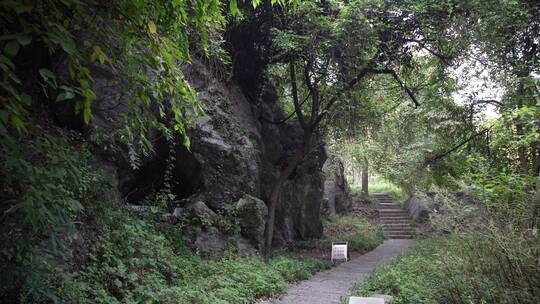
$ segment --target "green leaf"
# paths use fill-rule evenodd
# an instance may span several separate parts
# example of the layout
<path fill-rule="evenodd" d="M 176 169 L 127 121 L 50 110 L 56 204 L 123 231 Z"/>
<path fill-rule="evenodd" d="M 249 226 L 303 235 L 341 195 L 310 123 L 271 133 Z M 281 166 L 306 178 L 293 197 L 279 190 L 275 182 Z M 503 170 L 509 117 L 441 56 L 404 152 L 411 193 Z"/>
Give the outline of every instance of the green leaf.
<path fill-rule="evenodd" d="M 22 93 L 20 96 L 20 98 L 22 102 L 25 106 L 29 106 L 31 103 L 31 96 L 25 93 Z"/>
<path fill-rule="evenodd" d="M 7 43 L 4 48 L 4 53 L 9 57 L 14 57 L 18 52 L 20 48 L 20 47 L 19 43 L 16 41 L 11 41 Z"/>
<path fill-rule="evenodd" d="M 155 34 L 157 33 L 157 28 L 154 22 L 153 21 L 149 21 L 147 25 L 150 32 L 150 33 Z"/>
<path fill-rule="evenodd" d="M 240 14 L 240 12 L 237 5 L 237 0 L 231 0 L 230 3 L 230 11 L 233 16 L 236 16 Z"/>
<path fill-rule="evenodd" d="M 39 69 L 39 72 L 43 79 L 47 81 L 49 79 L 56 79 L 56 75 L 51 71 L 47 69 L 43 68 L 44 69 Z"/>
<path fill-rule="evenodd" d="M 25 46 L 31 43 L 32 39 L 30 36 L 26 35 L 17 35 L 16 38 L 19 43 L 21 46 Z"/>
<path fill-rule="evenodd" d="M 3 124 L 7 124 L 9 117 L 9 116 L 8 112 L 4 110 L 0 110 L 0 120 L 2 123 Z"/>
<path fill-rule="evenodd" d="M 72 99 L 76 96 L 75 95 L 72 91 L 65 91 L 59 94 L 58 95 L 56 99 L 57 102 L 66 100 L 71 99 Z"/>
<path fill-rule="evenodd" d="M 0 63 L 4 63 L 5 64 L 11 68 L 13 71 L 15 68 L 15 66 L 9 58 L 3 55 L 0 55 Z"/>
<path fill-rule="evenodd" d="M 39 72 L 41 76 L 45 81 L 48 84 L 54 88 L 58 87 L 57 86 L 56 79 L 56 75 L 51 71 L 47 69 L 43 68 L 44 69 L 39 69 Z"/>
<path fill-rule="evenodd" d="M 74 55 L 76 52 L 76 48 L 74 40 L 69 36 L 63 36 L 65 37 L 61 37 L 61 39 L 59 42 L 64 51 L 70 55 Z"/>
<path fill-rule="evenodd" d="M 19 133 L 22 133 L 26 131 L 26 128 L 23 122 L 18 115 L 12 115 L 11 117 L 11 121 L 12 125 L 16 128 Z"/>

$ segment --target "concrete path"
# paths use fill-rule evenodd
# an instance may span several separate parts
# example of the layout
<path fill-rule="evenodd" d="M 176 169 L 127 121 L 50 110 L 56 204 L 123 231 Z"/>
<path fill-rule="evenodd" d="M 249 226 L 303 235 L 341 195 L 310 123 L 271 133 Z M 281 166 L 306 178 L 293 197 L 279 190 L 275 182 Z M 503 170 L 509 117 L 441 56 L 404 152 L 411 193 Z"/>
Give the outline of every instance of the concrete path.
<path fill-rule="evenodd" d="M 404 253 L 407 248 L 412 244 L 413 240 L 401 239 L 391 239 L 386 241 L 374 250 L 352 260 L 329 270 L 316 274 L 308 280 L 300 282 L 289 289 L 287 295 L 272 303 L 279 304 L 329 304 L 340 303 L 341 297 L 346 297 L 351 286 L 356 282 L 365 279 L 376 267 L 389 261 L 393 258 Z"/>

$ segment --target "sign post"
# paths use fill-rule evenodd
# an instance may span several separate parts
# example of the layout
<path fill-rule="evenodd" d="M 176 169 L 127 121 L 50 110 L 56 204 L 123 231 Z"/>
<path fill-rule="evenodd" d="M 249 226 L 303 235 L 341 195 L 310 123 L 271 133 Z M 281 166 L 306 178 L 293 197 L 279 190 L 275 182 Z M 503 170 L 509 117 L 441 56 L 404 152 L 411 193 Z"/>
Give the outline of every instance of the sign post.
<path fill-rule="evenodd" d="M 343 260 L 348 261 L 348 243 L 346 242 L 332 242 L 332 246 L 331 259 L 332 262 L 336 260 Z"/>

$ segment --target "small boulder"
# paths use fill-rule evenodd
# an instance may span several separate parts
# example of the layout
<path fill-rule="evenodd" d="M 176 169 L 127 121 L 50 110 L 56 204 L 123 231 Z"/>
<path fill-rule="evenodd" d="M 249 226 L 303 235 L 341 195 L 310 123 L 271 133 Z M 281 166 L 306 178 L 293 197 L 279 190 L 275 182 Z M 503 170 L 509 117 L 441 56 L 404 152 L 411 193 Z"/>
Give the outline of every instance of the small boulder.
<path fill-rule="evenodd" d="M 408 211 L 410 216 L 412 220 L 418 223 L 426 223 L 429 219 L 429 215 L 431 212 L 431 208 L 429 204 L 416 196 L 412 196 L 405 202 L 404 207 Z"/>
<path fill-rule="evenodd" d="M 187 217 L 192 220 L 198 220 L 204 226 L 211 226 L 218 222 L 219 218 L 217 214 L 213 211 L 203 202 L 199 200 L 200 201 L 196 201 L 188 203 L 184 209 L 184 211 Z"/>
<path fill-rule="evenodd" d="M 212 227 L 212 228 L 205 230 L 198 230 L 193 245 L 201 253 L 207 255 L 213 255 L 221 253 L 225 248 L 227 244 L 228 240 L 227 236 L 219 232 L 216 228 Z"/>
<path fill-rule="evenodd" d="M 256 245 L 258 249 L 261 249 L 264 244 L 264 235 L 266 222 L 268 211 L 266 204 L 261 200 L 255 197 L 248 195 L 244 195 L 235 205 L 236 213 L 239 220 L 242 235 L 251 240 Z"/>

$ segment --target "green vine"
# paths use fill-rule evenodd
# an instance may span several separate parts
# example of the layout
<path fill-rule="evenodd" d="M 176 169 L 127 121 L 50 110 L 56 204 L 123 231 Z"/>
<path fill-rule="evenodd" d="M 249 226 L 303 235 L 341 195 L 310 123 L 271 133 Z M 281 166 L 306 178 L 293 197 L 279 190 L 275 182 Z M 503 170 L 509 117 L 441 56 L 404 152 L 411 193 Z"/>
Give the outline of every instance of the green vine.
<path fill-rule="evenodd" d="M 120 137 L 138 151 L 131 151 L 135 164 L 138 153 L 148 154 L 153 148 L 147 136 L 151 129 L 161 130 L 168 129 L 164 122 L 165 118 L 172 118 L 173 122 L 171 129 L 186 138 L 184 144 L 189 145 L 189 140 L 185 133 L 191 122 L 189 111 L 197 115 L 203 113 L 194 91 L 184 77 L 180 64 L 191 61 L 190 50 L 196 40 L 202 52 L 208 54 L 208 38 L 210 33 L 221 30 L 225 23 L 220 1 L 183 1 L 115 0 L 104 4 L 99 1 L 53 0 L 24 0 L 20 1 L 2 1 L 0 20 L 2 27 L 0 38 L 0 67 L 2 71 L 0 117 L 0 136 L 5 137 L 26 135 L 33 122 L 30 113 L 44 100 L 60 103 L 72 102 L 75 112 L 81 114 L 85 125 L 92 119 L 92 104 L 96 98 L 96 93 L 93 89 L 92 65 L 103 65 L 118 75 L 120 90 L 129 93 L 128 108 L 123 114 L 125 121 Z M 48 59 L 37 62 L 29 69 L 25 66 L 32 52 L 44 50 Z M 63 63 L 60 67 L 52 65 L 53 58 L 60 58 Z M 28 83 L 26 79 L 36 79 L 37 83 Z"/>

